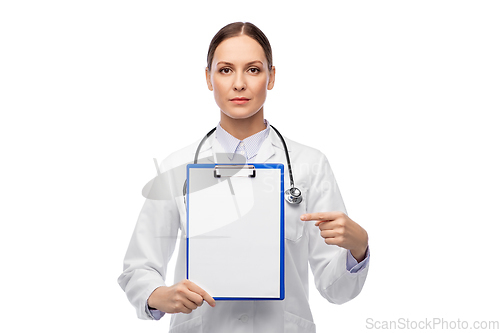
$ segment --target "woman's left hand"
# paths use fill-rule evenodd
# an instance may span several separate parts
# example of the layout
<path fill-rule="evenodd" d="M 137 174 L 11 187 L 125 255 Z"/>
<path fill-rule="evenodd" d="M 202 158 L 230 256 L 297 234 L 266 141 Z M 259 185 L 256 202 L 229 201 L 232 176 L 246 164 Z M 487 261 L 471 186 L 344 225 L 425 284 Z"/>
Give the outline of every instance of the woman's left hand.
<path fill-rule="evenodd" d="M 301 215 L 301 220 L 306 221 L 317 220 L 315 225 L 319 227 L 321 236 L 325 239 L 326 244 L 339 246 L 348 249 L 356 260 L 360 262 L 365 258 L 365 254 L 368 246 L 368 234 L 361 226 L 352 220 L 345 214 L 343 212 L 335 211 L 330 212 L 326 212 L 310 213 Z"/>

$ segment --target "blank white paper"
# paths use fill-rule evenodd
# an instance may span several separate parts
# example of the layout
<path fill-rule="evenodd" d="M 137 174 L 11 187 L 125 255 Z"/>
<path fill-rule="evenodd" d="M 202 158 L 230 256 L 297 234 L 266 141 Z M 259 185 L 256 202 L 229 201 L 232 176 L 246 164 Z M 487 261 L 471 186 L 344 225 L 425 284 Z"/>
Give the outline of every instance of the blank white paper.
<path fill-rule="evenodd" d="M 280 298 L 281 220 L 281 169 L 256 169 L 256 178 L 234 177 L 217 178 L 213 177 L 213 167 L 207 168 L 190 168 L 189 183 L 202 182 L 206 187 L 188 195 L 188 278 L 205 290 L 213 297 L 248 298 Z M 230 179 L 234 194 L 231 193 L 228 179 Z"/>

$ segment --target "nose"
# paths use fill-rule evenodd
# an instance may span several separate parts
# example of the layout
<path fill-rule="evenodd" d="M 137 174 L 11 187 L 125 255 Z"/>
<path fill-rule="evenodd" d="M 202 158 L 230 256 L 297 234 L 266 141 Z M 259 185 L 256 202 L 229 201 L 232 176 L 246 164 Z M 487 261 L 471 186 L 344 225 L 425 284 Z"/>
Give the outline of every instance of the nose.
<path fill-rule="evenodd" d="M 243 73 L 238 73 L 235 75 L 235 79 L 233 83 L 233 90 L 238 91 L 246 89 L 246 84 Z"/>

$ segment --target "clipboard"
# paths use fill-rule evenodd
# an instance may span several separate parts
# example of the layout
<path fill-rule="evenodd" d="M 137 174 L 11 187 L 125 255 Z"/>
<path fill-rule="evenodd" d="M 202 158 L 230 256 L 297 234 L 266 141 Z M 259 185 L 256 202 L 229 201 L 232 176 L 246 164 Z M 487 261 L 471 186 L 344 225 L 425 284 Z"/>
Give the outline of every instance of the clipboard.
<path fill-rule="evenodd" d="M 194 282 L 206 291 L 216 300 L 283 300 L 285 296 L 284 275 L 285 236 L 284 213 L 284 164 L 270 163 L 268 164 L 187 164 L 187 177 L 186 278 Z"/>

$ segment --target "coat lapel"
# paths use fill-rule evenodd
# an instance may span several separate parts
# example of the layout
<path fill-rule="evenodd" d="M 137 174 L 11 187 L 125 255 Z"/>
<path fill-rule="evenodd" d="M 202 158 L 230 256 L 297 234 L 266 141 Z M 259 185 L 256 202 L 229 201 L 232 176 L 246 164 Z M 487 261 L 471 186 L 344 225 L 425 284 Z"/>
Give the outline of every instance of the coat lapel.
<path fill-rule="evenodd" d="M 255 163 L 261 163 L 277 161 L 281 161 L 282 158 L 284 158 L 284 146 L 282 142 L 279 137 L 272 128 L 266 140 L 263 143 L 255 159 Z M 291 153 L 290 145 L 287 145 L 288 153 Z M 284 162 L 282 163 L 286 164 L 286 160 L 281 162 Z"/>

